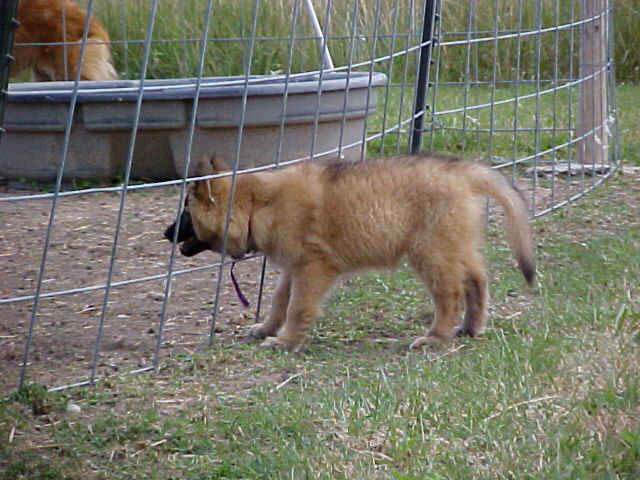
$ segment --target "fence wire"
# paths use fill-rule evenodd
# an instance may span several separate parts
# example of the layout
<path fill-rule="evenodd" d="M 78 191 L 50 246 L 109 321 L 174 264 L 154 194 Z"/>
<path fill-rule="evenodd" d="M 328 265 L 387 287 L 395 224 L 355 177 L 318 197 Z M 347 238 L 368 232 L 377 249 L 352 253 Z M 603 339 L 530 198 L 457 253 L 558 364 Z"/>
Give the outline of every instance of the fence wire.
<path fill-rule="evenodd" d="M 184 258 L 162 236 L 165 226 L 180 219 L 188 183 L 221 175 L 193 176 L 191 165 L 204 153 L 221 153 L 231 166 L 232 190 L 237 176 L 334 156 L 351 162 L 423 148 L 477 158 L 512 176 L 527 194 L 534 218 L 566 205 L 601 184 L 618 167 L 613 45 L 613 3 L 606 0 L 458 0 L 239 1 L 207 0 L 165 1 L 90 0 L 77 3 L 104 25 L 110 39 L 94 40 L 88 16 L 84 17 L 81 38 L 31 39 L 10 46 L 10 35 L 2 34 L 5 60 L 41 47 L 61 49 L 64 67 L 61 81 L 30 83 L 28 72 L 19 73 L 3 92 L 5 113 L 0 148 L 0 264 L 0 352 L 3 371 L 0 388 L 4 392 L 34 381 L 55 389 L 91 384 L 118 371 L 141 372 L 160 369 L 162 359 L 178 358 L 215 341 L 234 343 L 261 314 L 261 307 L 272 293 L 275 273 L 260 256 L 242 262 L 240 283 L 255 297 L 255 309 L 244 310 L 227 280 L 227 256 Z M 90 45 L 108 44 L 120 80 L 83 81 L 80 68 L 68 62 L 79 45 L 79 65 L 92 60 Z M 70 19 L 63 9 L 58 20 L 64 26 Z"/>

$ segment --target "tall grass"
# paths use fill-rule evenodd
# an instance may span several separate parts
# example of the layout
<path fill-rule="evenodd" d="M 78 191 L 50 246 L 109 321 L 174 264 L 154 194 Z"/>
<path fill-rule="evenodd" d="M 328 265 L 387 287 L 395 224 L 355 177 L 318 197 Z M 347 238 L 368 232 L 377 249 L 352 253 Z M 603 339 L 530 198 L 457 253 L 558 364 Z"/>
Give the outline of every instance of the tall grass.
<path fill-rule="evenodd" d="M 540 78 L 550 79 L 576 76 L 579 62 L 580 26 L 564 30 L 552 31 L 553 27 L 574 24 L 581 19 L 580 0 L 507 1 L 503 0 L 448 1 L 444 0 L 443 5 L 442 20 L 444 36 L 443 41 L 483 38 L 490 37 L 496 33 L 502 36 L 518 31 L 524 34 L 518 38 L 500 40 L 497 44 L 494 63 L 494 45 L 492 41 L 482 42 L 472 48 L 467 61 L 466 47 L 444 48 L 441 64 L 441 79 L 446 80 L 459 80 L 465 72 L 469 60 L 471 73 L 482 79 L 491 78 L 495 64 L 497 78 L 515 79 L 514 71 L 520 59 L 520 79 L 535 78 L 539 62 Z M 614 52 L 618 80 L 640 80 L 640 53 L 636 47 L 640 42 L 636 27 L 640 6 L 633 0 L 610 1 L 615 6 L 613 18 L 615 47 Z M 538 36 L 525 34 L 540 29 L 552 29 Z M 470 31 L 478 33 L 466 35 Z M 456 35 L 450 32 L 463 32 Z"/>
<path fill-rule="evenodd" d="M 363 0 L 355 1 L 315 0 L 314 4 L 321 24 L 328 25 L 328 47 L 337 66 L 387 55 L 419 40 L 422 14 L 422 0 Z M 465 73 L 468 60 L 474 76 L 481 78 L 491 76 L 495 65 L 498 77 L 512 78 L 520 42 L 520 79 L 535 76 L 539 54 L 542 78 L 554 79 L 556 51 L 559 59 L 559 77 L 575 74 L 568 67 L 568 59 L 578 54 L 579 30 L 574 30 L 542 34 L 538 53 L 538 36 L 499 40 L 494 64 L 494 42 L 483 42 L 473 48 L 468 59 L 464 47 L 444 47 L 441 52 L 440 81 L 459 80 Z M 526 31 L 577 22 L 580 12 L 579 0 L 543 0 L 539 2 L 494 0 L 443 0 L 442 5 L 442 42 L 465 39 L 469 30 L 476 32 L 470 38 L 491 36 L 494 32 Z M 208 0 L 161 0 L 158 4 L 148 76 L 153 78 L 190 76 L 196 73 L 200 48 L 198 41 L 203 32 Z M 204 75 L 235 75 L 244 73 L 245 56 L 251 34 L 254 0 L 211 0 L 212 12 Z M 142 51 L 151 3 L 143 0 L 94 2 L 95 13 L 102 20 L 115 43 L 113 48 L 118 70 L 126 77 L 138 77 L 142 59 Z M 296 0 L 270 0 L 257 2 L 256 41 L 251 69 L 253 73 L 266 73 L 285 70 L 289 64 L 288 40 Z M 640 46 L 636 25 L 640 7 L 635 0 L 617 0 L 615 4 L 615 61 L 619 80 L 640 80 Z M 320 63 L 319 46 L 302 5 L 299 1 L 299 13 L 296 20 L 295 43 L 291 65 L 293 72 L 319 69 Z M 401 78 L 404 59 L 397 57 L 394 77 Z M 386 70 L 387 64 L 379 64 L 377 69 Z"/>
<path fill-rule="evenodd" d="M 381 2 L 377 11 L 374 2 L 360 2 L 355 13 L 353 2 L 332 2 L 328 16 L 326 1 L 314 2 L 319 20 L 324 26 L 328 23 L 328 47 L 336 65 L 346 65 L 351 57 L 353 63 L 370 59 L 372 55 L 374 19 L 379 17 L 375 55 L 389 54 L 394 20 L 396 30 L 404 35 L 404 40 L 396 39 L 394 43 L 405 45 L 407 34 L 415 32 L 417 9 L 410 15 L 406 5 L 401 9 L 398 2 Z M 289 37 L 293 20 L 294 0 L 273 0 L 268 2 L 258 2 L 254 49 L 251 72 L 261 74 L 285 71 L 291 62 L 291 72 L 317 70 L 321 65 L 320 44 L 310 25 L 309 18 L 300 1 L 295 22 L 295 45 L 289 61 Z M 153 43 L 147 76 L 153 78 L 191 76 L 196 74 L 200 51 L 200 43 L 209 2 L 205 0 L 160 1 L 154 27 Z M 204 75 L 238 75 L 243 73 L 251 35 L 254 0 L 212 0 L 212 13 L 204 69 Z M 113 50 L 118 70 L 126 77 L 134 78 L 139 74 L 142 58 L 143 45 L 150 9 L 150 1 L 133 0 L 125 2 L 96 3 L 96 15 L 102 20 L 114 41 Z"/>

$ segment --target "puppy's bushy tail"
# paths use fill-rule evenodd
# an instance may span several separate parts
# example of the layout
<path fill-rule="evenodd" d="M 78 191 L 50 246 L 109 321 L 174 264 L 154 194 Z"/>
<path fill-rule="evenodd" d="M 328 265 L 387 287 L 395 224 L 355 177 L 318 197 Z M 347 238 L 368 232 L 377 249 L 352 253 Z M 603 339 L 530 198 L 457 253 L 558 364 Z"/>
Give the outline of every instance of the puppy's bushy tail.
<path fill-rule="evenodd" d="M 505 213 L 505 226 L 509 243 L 519 267 L 528 283 L 533 285 L 536 269 L 534 247 L 528 217 L 527 207 L 523 195 L 504 175 L 481 164 L 473 163 L 467 172 L 467 177 L 471 187 L 474 192 L 494 198 L 503 208 Z"/>

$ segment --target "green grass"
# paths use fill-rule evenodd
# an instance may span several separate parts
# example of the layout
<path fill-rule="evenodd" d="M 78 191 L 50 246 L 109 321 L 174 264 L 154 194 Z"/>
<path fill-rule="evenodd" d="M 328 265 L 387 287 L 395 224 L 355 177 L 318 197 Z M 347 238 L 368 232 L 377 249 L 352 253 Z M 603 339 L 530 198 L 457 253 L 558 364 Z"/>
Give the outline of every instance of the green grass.
<path fill-rule="evenodd" d="M 620 149 L 621 157 L 626 162 L 640 166 L 640 111 L 632 106 L 638 103 L 640 91 L 637 85 L 631 84 L 621 84 L 616 89 L 616 99 L 618 107 L 617 115 L 620 140 Z"/>
<path fill-rule="evenodd" d="M 518 102 L 512 102 L 454 113 L 437 115 L 434 122 L 427 118 L 423 140 L 423 149 L 468 154 L 475 157 L 500 157 L 505 161 L 522 158 L 574 140 L 577 135 L 577 120 L 579 108 L 580 94 L 577 88 L 543 92 L 537 96 L 535 86 L 501 87 L 494 89 L 484 86 L 475 86 L 466 92 L 463 86 L 442 85 L 434 92 L 428 92 L 429 111 L 440 112 L 462 108 L 467 98 L 467 106 L 490 105 L 492 99 L 497 101 L 519 98 Z M 635 110 L 624 106 L 634 101 L 639 88 L 631 83 L 617 87 L 620 134 L 629 140 L 621 141 L 621 157 L 628 163 L 638 163 L 638 140 L 636 136 L 627 137 L 633 130 L 640 131 L 640 118 Z M 383 125 L 387 128 L 396 124 L 399 118 L 410 118 L 414 100 L 405 93 L 400 102 L 402 92 L 396 87 L 390 87 L 388 92 L 383 88 L 377 89 L 378 101 L 377 111 L 368 121 L 368 132 L 381 132 Z M 399 132 L 393 131 L 368 143 L 367 150 L 368 155 L 392 154 L 406 151 L 409 140 L 410 124 Z M 538 156 L 538 161 L 559 161 L 576 158 L 576 142 L 553 152 Z M 516 113 L 519 122 L 513 124 Z M 536 134 L 536 117 L 538 129 Z"/>
<path fill-rule="evenodd" d="M 200 53 L 199 39 L 204 30 L 208 4 L 207 0 L 182 0 L 177 2 L 159 2 L 153 34 L 153 40 L 147 76 L 153 78 L 192 76 L 196 74 Z M 213 0 L 208 43 L 204 66 L 204 75 L 239 75 L 244 73 L 244 64 L 252 29 L 253 0 L 241 0 L 235 1 Z M 137 78 L 142 65 L 143 42 L 145 38 L 150 11 L 150 3 L 134 0 L 127 3 L 125 7 L 118 3 L 108 2 L 96 3 L 94 8 L 97 15 L 105 25 L 115 43 L 112 49 L 118 71 L 128 78 Z M 293 2 L 289 0 L 258 2 L 254 52 L 251 73 L 283 72 L 289 64 L 288 39 L 292 21 Z M 296 23 L 296 42 L 291 63 L 292 72 L 318 70 L 320 61 L 319 47 L 301 2 Z M 334 2 L 331 12 L 328 46 L 337 65 L 346 65 L 351 47 L 349 39 L 352 26 L 352 5 L 346 2 Z M 394 22 L 398 31 L 408 32 L 413 24 L 406 7 L 395 9 L 393 2 L 381 2 L 379 14 L 381 19 L 376 51 L 378 55 L 389 52 L 391 32 Z M 370 58 L 373 45 L 371 38 L 376 9 L 373 2 L 364 2 L 358 13 L 358 33 L 353 52 L 354 62 Z M 319 20 L 324 23 L 326 3 L 316 1 L 315 6 Z"/>
<path fill-rule="evenodd" d="M 191 355 L 182 354 L 166 358 L 158 375 L 116 375 L 91 388 L 49 393 L 35 385 L 0 402 L 0 470 L 5 478 L 26 479 L 130 479 L 292 478 L 361 479 L 632 479 L 640 477 L 640 281 L 640 193 L 637 176 L 615 175 L 608 183 L 572 205 L 534 222 L 539 270 L 537 287 L 528 289 L 512 262 L 500 227 L 489 228 L 487 250 L 492 298 L 489 329 L 482 338 L 456 340 L 449 348 L 410 353 L 406 347 L 432 317 L 432 305 L 409 270 L 358 275 L 333 294 L 307 340 L 305 353 L 294 355 L 262 350 L 253 344 L 217 345 Z M 621 147 L 625 160 L 638 161 L 637 86 L 619 87 Z M 69 400 L 83 408 L 79 416 L 65 412 Z"/>

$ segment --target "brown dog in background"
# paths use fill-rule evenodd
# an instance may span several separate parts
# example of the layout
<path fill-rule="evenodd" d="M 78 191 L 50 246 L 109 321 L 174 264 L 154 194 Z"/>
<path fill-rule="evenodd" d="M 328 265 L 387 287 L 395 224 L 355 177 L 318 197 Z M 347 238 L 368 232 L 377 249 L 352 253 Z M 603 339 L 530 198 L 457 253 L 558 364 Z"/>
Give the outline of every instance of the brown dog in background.
<path fill-rule="evenodd" d="M 535 275 L 535 259 L 526 206 L 522 196 L 503 175 L 479 163 L 431 156 L 400 156 L 358 163 L 306 163 L 278 170 L 237 176 L 225 252 L 237 260 L 252 251 L 261 251 L 284 270 L 274 296 L 272 311 L 266 321 L 253 327 L 249 335 L 258 339 L 266 338 L 262 345 L 297 350 L 318 311 L 322 299 L 341 276 L 370 268 L 394 268 L 405 258 L 432 295 L 435 305 L 435 319 L 425 335 L 414 340 L 410 348 L 448 342 L 455 334 L 476 336 L 485 329 L 488 306 L 488 281 L 482 253 L 484 222 L 484 204 L 479 197 L 493 197 L 504 208 L 507 237 L 520 269 L 531 285 Z M 177 240 L 184 255 L 191 256 L 207 249 L 222 251 L 231 176 L 191 183 L 188 193 L 188 206 L 182 216 Z M 199 163 L 196 176 L 220 173 L 228 170 L 220 160 L 206 158 Z M 456 330 L 462 304 L 466 305 L 463 324 Z M 175 231 L 174 224 L 164 235 L 172 241 Z"/>
<path fill-rule="evenodd" d="M 16 59 L 10 70 L 13 77 L 25 69 L 32 69 L 33 79 L 37 81 L 51 81 L 74 80 L 80 55 L 86 11 L 69 0 L 20 0 L 17 15 L 19 24 L 16 28 L 12 56 Z M 113 66 L 109 43 L 109 35 L 97 19 L 91 16 L 87 41 L 80 73 L 80 80 L 113 80 L 119 78 Z M 57 45 L 21 45 L 19 44 L 41 44 L 54 43 Z"/>

